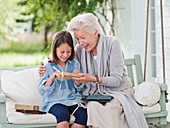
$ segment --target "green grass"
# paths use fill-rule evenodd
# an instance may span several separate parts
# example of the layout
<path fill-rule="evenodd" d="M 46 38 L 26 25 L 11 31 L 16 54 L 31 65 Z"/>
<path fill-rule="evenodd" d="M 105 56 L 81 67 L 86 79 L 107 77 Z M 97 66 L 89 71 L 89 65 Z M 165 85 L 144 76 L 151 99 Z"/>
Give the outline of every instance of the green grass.
<path fill-rule="evenodd" d="M 18 53 L 3 53 L 1 54 L 0 55 L 1 60 L 0 63 L 0 68 L 13 67 L 27 66 L 36 65 L 40 65 L 40 62 L 43 61 L 43 62 L 47 61 L 47 59 L 43 59 L 43 54 L 39 53 L 28 54 Z"/>
<path fill-rule="evenodd" d="M 44 51 L 43 53 L 42 51 L 43 47 L 43 43 L 37 42 L 11 42 L 9 43 L 0 43 L 0 68 L 15 67 L 25 66 L 40 65 L 41 60 L 42 61 L 45 62 L 48 60 L 45 57 Z"/>
<path fill-rule="evenodd" d="M 31 53 L 42 52 L 43 48 L 43 43 L 41 42 L 9 42 L 9 43 L 7 42 L 0 45 L 0 53 L 16 52 L 17 53 Z"/>

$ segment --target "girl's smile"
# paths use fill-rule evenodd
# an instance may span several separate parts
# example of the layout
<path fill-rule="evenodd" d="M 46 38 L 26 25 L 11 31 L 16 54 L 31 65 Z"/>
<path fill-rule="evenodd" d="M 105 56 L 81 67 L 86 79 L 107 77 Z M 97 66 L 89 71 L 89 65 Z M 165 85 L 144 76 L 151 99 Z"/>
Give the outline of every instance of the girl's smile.
<path fill-rule="evenodd" d="M 62 44 L 58 47 L 56 49 L 56 54 L 59 60 L 58 59 L 58 63 L 65 63 L 71 55 L 71 51 L 72 49 L 67 43 L 63 43 L 65 44 Z"/>

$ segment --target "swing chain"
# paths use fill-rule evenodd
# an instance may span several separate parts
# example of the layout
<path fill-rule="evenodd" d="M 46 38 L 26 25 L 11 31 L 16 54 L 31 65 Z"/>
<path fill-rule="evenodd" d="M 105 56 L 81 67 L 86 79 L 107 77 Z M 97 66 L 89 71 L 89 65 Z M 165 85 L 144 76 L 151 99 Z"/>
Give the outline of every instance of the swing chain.
<path fill-rule="evenodd" d="M 163 70 L 163 82 L 165 83 L 166 82 L 165 73 L 165 61 L 164 48 L 164 32 L 163 27 L 164 29 L 163 24 L 163 9 L 162 0 L 160 0 L 160 6 L 161 20 L 161 29 L 162 43 L 162 56 Z M 168 92 L 166 90 L 165 93 L 166 103 L 170 102 L 169 101 L 167 97 L 168 96 Z"/>

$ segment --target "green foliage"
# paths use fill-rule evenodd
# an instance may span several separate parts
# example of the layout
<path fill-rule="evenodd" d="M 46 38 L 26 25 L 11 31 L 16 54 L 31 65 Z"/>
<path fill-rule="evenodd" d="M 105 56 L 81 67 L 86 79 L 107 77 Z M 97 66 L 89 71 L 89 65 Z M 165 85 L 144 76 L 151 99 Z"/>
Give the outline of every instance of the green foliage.
<path fill-rule="evenodd" d="M 25 0 L 24 4 L 27 8 L 29 7 L 27 14 L 32 14 L 34 15 L 33 22 L 34 30 L 37 31 L 45 30 L 45 41 L 44 45 L 45 51 L 48 55 L 49 54 L 50 48 L 50 44 L 48 44 L 47 33 L 50 31 L 54 31 L 54 32 L 66 29 L 66 22 L 71 20 L 72 18 L 81 13 L 88 12 L 92 13 L 97 16 L 99 20 L 99 24 L 100 24 L 102 29 L 105 34 L 109 34 L 114 35 L 114 8 L 116 7 L 115 0 L 108 0 L 110 1 L 104 0 L 89 0 L 88 2 L 85 0 Z M 103 22 L 108 25 L 109 25 L 109 29 L 104 26 Z M 109 19 L 108 17 L 108 13 L 110 17 Z"/>
<path fill-rule="evenodd" d="M 19 5 L 18 4 L 19 1 L 22 1 L 20 0 L 0 0 L 0 44 L 4 39 L 8 39 L 8 40 L 12 39 L 11 35 L 11 31 L 15 30 L 17 23 L 16 25 L 16 20 L 22 18 L 27 18 L 28 20 L 29 16 L 24 17 L 22 14 L 23 11 L 25 11 L 24 7 L 23 7 Z"/>
<path fill-rule="evenodd" d="M 45 58 L 49 58 L 50 57 L 51 49 L 52 40 L 48 41 L 48 43 L 47 48 L 43 50 L 43 60 Z"/>
<path fill-rule="evenodd" d="M 114 12 L 113 10 L 115 5 L 114 2 L 116 0 L 89 0 L 87 3 L 87 0 L 0 0 L 0 10 L 1 8 L 0 15 L 0 53 L 4 53 L 8 51 L 12 53 L 35 53 L 40 52 L 43 48 L 43 44 L 47 44 L 47 48 L 45 48 L 43 52 L 44 56 L 45 56 L 49 57 L 50 53 L 51 43 L 51 39 L 49 42 L 47 39 L 47 33 L 50 31 L 54 31 L 54 32 L 66 29 L 66 21 L 70 21 L 73 17 L 81 13 L 85 12 L 89 12 L 95 14 L 99 19 L 99 22 L 104 30 L 104 26 L 102 26 L 102 22 L 100 20 L 101 19 L 105 18 L 107 23 L 108 22 L 111 27 L 113 32 L 113 19 L 112 21 L 108 21 L 107 17 L 106 19 L 107 12 L 106 8 L 109 6 L 113 14 L 111 17 L 114 18 Z M 40 44 L 34 43 L 26 43 L 28 42 L 20 43 L 14 42 L 9 44 L 8 47 L 1 47 L 3 42 L 2 39 L 11 37 L 10 36 L 10 34 L 11 30 L 15 29 L 16 25 L 16 21 L 27 21 L 31 19 L 32 17 L 33 29 L 36 33 L 45 29 L 45 42 Z M 99 14 L 101 15 L 97 15 L 97 13 Z M 102 16 L 103 18 L 100 17 Z"/>
<path fill-rule="evenodd" d="M 80 13 L 86 12 L 90 12 L 93 13 L 98 3 L 102 3 L 104 1 L 102 0 L 89 0 L 89 3 L 86 2 L 86 0 L 46 0 L 25 0 L 25 6 L 29 7 L 29 13 L 34 14 L 34 20 L 33 20 L 35 27 L 35 31 L 39 31 L 43 29 L 47 26 L 50 26 L 53 31 L 59 31 L 65 28 L 66 28 L 66 21 L 71 21 L 69 20 Z"/>
<path fill-rule="evenodd" d="M 29 14 L 34 14 L 33 23 L 34 28 L 33 26 L 34 31 L 38 31 L 37 32 L 45 29 L 45 40 L 44 45 L 45 47 L 44 52 L 48 57 L 50 51 L 51 41 L 48 41 L 47 39 L 47 35 L 48 31 L 54 31 L 54 32 L 66 29 L 66 22 L 71 20 L 72 18 L 80 13 L 86 12 L 90 12 L 93 13 L 97 5 L 103 2 L 103 0 L 89 0 L 88 4 L 86 1 L 87 0 L 25 0 L 22 4 L 27 7 L 24 8 L 29 8 L 26 13 Z"/>

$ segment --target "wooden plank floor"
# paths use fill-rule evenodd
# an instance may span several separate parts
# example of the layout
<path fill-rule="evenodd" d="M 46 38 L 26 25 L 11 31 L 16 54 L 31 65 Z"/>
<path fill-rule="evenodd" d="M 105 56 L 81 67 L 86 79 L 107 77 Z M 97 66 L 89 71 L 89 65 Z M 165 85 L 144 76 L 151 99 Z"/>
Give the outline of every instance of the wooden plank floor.
<path fill-rule="evenodd" d="M 148 127 L 150 128 L 170 128 L 170 122 L 168 122 L 168 124 L 163 126 L 157 125 L 159 124 L 151 125 Z"/>

